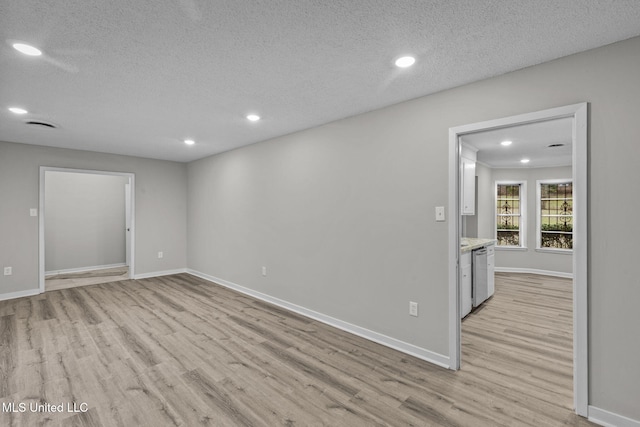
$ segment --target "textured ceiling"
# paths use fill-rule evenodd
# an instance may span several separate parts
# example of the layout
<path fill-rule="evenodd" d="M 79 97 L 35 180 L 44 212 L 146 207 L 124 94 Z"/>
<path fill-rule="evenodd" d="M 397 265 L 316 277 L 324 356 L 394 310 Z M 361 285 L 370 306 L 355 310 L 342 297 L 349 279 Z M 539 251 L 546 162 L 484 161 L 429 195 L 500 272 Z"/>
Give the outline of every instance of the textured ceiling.
<path fill-rule="evenodd" d="M 479 161 L 491 167 L 498 168 L 530 168 L 560 166 L 570 166 L 572 162 L 572 118 L 563 118 L 487 131 L 465 135 L 461 138 L 462 142 L 478 150 L 477 155 Z M 502 146 L 501 142 L 509 139 L 513 143 L 508 146 Z M 525 165 L 519 161 L 525 157 L 531 161 Z M 560 147 L 548 147 L 553 144 L 564 144 Z"/>
<path fill-rule="evenodd" d="M 634 0 L 453 0 L 449 1 L 331 0 L 255 0 L 251 1 L 169 0 L 146 1 L 102 0 L 1 0 L 0 5 L 0 140 L 183 161 L 188 161 L 407 100 L 639 35 L 640 31 L 640 1 Z M 11 48 L 12 41 L 24 41 L 43 49 L 43 57 L 25 57 Z M 404 53 L 417 56 L 417 63 L 409 69 L 394 68 L 393 61 Z M 56 130 L 24 125 L 26 119 L 47 120 L 60 126 Z M 28 117 L 14 115 L 6 109 L 18 105 L 31 111 Z M 260 114 L 264 119 L 252 124 L 244 118 L 250 111 Z M 180 141 L 186 138 L 196 139 L 196 144 L 188 147 Z"/>

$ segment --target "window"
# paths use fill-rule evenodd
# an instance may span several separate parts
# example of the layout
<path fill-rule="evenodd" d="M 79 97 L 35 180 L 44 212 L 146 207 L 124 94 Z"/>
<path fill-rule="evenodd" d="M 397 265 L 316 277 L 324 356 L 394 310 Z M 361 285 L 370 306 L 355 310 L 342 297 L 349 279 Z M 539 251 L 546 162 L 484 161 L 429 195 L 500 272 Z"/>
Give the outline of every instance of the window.
<path fill-rule="evenodd" d="M 549 180 L 537 181 L 538 187 L 538 236 L 537 249 L 564 250 L 572 250 L 573 246 L 573 210 L 572 181 L 566 179 L 562 180 Z"/>
<path fill-rule="evenodd" d="M 525 234 L 526 190 L 526 182 L 496 182 L 496 232 L 497 246 L 502 247 L 511 247 L 522 248 L 526 247 Z"/>

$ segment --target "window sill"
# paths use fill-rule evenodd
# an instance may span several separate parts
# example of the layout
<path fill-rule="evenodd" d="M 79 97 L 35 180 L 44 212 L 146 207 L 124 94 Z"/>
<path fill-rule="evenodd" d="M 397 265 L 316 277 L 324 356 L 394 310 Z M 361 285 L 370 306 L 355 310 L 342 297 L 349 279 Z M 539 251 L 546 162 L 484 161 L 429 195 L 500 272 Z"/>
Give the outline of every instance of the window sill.
<path fill-rule="evenodd" d="M 496 245 L 495 248 L 498 251 L 526 251 L 529 249 L 526 247 L 504 246 L 500 246 Z"/>
<path fill-rule="evenodd" d="M 572 255 L 574 250 L 570 249 L 561 249 L 541 248 L 536 248 L 535 250 L 536 252 L 545 253 L 552 253 L 557 254 Z"/>

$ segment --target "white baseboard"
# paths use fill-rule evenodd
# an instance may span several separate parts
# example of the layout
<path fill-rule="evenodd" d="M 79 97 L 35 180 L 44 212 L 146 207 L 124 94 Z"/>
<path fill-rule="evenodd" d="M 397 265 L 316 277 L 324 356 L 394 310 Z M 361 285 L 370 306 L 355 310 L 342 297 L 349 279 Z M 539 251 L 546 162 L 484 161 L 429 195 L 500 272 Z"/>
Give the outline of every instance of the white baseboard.
<path fill-rule="evenodd" d="M 625 417 L 621 415 L 610 412 L 593 406 L 588 406 L 588 420 L 606 427 L 640 427 L 640 421 Z"/>
<path fill-rule="evenodd" d="M 549 276 L 567 278 L 573 279 L 573 273 L 559 272 L 546 270 L 523 268 L 499 267 L 495 266 L 495 272 L 516 273 L 522 273 L 535 274 Z"/>
<path fill-rule="evenodd" d="M 182 268 L 180 269 L 168 270 L 137 274 L 134 277 L 136 280 L 156 277 L 170 275 L 183 273 L 187 272 L 187 268 Z"/>
<path fill-rule="evenodd" d="M 76 273 L 81 272 L 96 270 L 106 269 L 126 266 L 126 263 L 119 263 L 115 264 L 103 265 L 95 266 L 83 267 L 67 269 L 50 271 L 45 271 L 45 276 L 48 276 L 60 274 Z"/>
<path fill-rule="evenodd" d="M 0 301 L 14 299 L 23 297 L 36 295 L 40 293 L 40 289 L 38 287 L 37 289 L 33 289 L 14 292 L 8 293 L 0 294 Z"/>
<path fill-rule="evenodd" d="M 188 268 L 186 272 L 195 276 L 269 303 L 310 318 L 377 343 L 394 349 L 442 367 L 446 368 L 450 368 L 450 361 L 449 357 L 428 350 L 349 323 L 286 301 L 227 281 Z"/>

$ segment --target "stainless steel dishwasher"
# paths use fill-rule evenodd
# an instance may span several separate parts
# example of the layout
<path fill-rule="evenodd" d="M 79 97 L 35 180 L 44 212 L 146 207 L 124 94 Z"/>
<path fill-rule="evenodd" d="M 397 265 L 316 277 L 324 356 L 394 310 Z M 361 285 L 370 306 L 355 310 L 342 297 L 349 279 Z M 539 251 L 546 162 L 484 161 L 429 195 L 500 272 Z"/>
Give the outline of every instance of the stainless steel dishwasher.
<path fill-rule="evenodd" d="M 476 307 L 483 303 L 489 297 L 488 280 L 487 248 L 485 247 L 472 251 L 473 275 L 473 307 Z"/>

